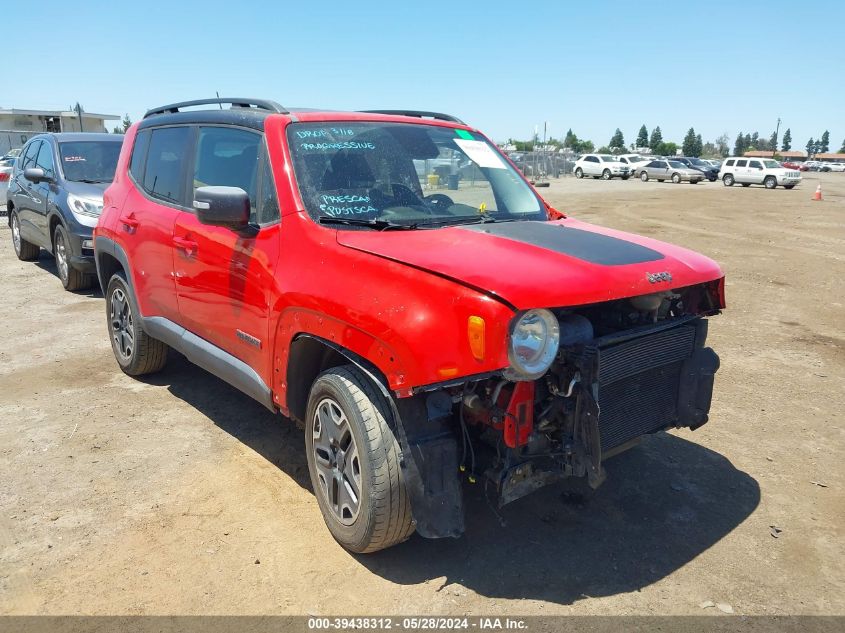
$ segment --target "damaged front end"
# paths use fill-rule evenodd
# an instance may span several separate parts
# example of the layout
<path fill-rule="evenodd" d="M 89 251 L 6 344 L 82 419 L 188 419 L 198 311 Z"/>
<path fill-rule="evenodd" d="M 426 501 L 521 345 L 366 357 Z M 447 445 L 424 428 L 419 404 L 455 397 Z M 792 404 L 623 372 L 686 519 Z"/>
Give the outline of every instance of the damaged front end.
<path fill-rule="evenodd" d="M 418 494 L 411 493 L 419 531 L 425 536 L 454 535 L 463 530 L 459 480 L 441 469 L 466 472 L 471 481 L 482 476 L 498 490 L 499 505 L 507 504 L 544 486 L 569 477 L 583 477 L 595 488 L 606 478 L 602 461 L 635 445 L 642 436 L 671 428 L 698 428 L 707 422 L 719 357 L 706 344 L 708 317 L 724 307 L 723 279 L 690 287 L 587 306 L 551 310 L 559 330 L 559 344 L 542 375 L 521 381 L 509 371 L 424 392 L 404 402 L 402 420 L 409 432 L 402 449 L 417 453 L 418 491 L 440 494 L 438 502 L 429 498 L 423 511 L 417 509 Z M 431 525 L 431 511 L 446 511 Z M 416 423 L 409 420 L 414 408 Z"/>

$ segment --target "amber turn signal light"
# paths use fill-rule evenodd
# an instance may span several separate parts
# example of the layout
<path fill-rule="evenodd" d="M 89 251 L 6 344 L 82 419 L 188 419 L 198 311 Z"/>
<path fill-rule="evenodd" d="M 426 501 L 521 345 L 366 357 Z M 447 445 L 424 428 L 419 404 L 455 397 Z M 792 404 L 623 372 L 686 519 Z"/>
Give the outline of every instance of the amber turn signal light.
<path fill-rule="evenodd" d="M 471 351 L 475 359 L 481 361 L 485 359 L 485 322 L 483 318 L 478 316 L 470 316 L 468 319 L 468 338 Z"/>

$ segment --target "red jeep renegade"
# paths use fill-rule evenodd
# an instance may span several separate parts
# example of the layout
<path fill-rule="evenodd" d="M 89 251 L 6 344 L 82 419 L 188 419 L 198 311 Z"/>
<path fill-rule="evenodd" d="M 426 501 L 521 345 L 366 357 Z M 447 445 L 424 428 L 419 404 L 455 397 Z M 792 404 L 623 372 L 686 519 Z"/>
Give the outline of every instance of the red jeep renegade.
<path fill-rule="evenodd" d="M 310 476 L 322 514 L 333 536 L 350 551 L 371 552 L 399 543 L 416 531 L 427 537 L 459 536 L 463 530 L 462 478 L 486 477 L 504 504 L 565 477 L 585 477 L 594 488 L 604 479 L 603 460 L 633 445 L 641 436 L 674 427 L 698 428 L 707 421 L 718 357 L 706 344 L 707 319 L 724 307 L 724 277 L 716 262 L 688 250 L 569 218 L 549 207 L 485 135 L 449 115 L 412 111 L 350 112 L 288 110 L 273 102 L 250 99 L 208 99 L 155 108 L 127 131 L 114 182 L 105 193 L 104 210 L 95 231 L 96 264 L 107 305 L 108 330 L 120 369 L 134 376 L 162 370 L 170 348 L 304 427 Z"/>

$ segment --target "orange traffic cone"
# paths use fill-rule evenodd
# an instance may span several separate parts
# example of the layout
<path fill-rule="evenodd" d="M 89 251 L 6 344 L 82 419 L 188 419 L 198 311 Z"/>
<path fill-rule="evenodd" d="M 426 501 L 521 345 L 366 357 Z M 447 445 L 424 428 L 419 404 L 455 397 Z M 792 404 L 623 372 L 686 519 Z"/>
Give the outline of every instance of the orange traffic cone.
<path fill-rule="evenodd" d="M 821 184 L 819 183 L 815 192 L 812 198 L 813 201 L 821 201 L 823 200 L 822 193 Z"/>

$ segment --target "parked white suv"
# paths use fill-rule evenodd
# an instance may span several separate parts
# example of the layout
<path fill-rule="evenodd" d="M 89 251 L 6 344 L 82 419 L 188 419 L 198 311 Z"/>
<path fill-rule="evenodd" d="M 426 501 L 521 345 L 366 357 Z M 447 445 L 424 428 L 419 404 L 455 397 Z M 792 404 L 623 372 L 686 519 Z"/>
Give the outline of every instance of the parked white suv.
<path fill-rule="evenodd" d="M 769 189 L 773 189 L 780 185 L 787 189 L 791 189 L 801 181 L 801 176 L 799 171 L 785 168 L 777 161 L 770 159 L 757 159 L 741 157 L 729 157 L 722 164 L 720 173 L 724 186 L 732 186 L 736 182 L 746 187 L 752 184 L 761 184 Z"/>
<path fill-rule="evenodd" d="M 616 156 L 600 154 L 587 154 L 582 156 L 575 162 L 573 171 L 576 177 L 580 179 L 585 176 L 600 177 L 605 180 L 609 180 L 614 177 L 620 177 L 625 181 L 631 176 L 632 172 L 629 166 L 618 161 Z"/>
<path fill-rule="evenodd" d="M 624 154 L 617 157 L 619 161 L 628 166 L 632 175 L 636 172 L 639 167 L 643 167 L 654 159 L 654 157 L 646 158 L 637 154 Z"/>

